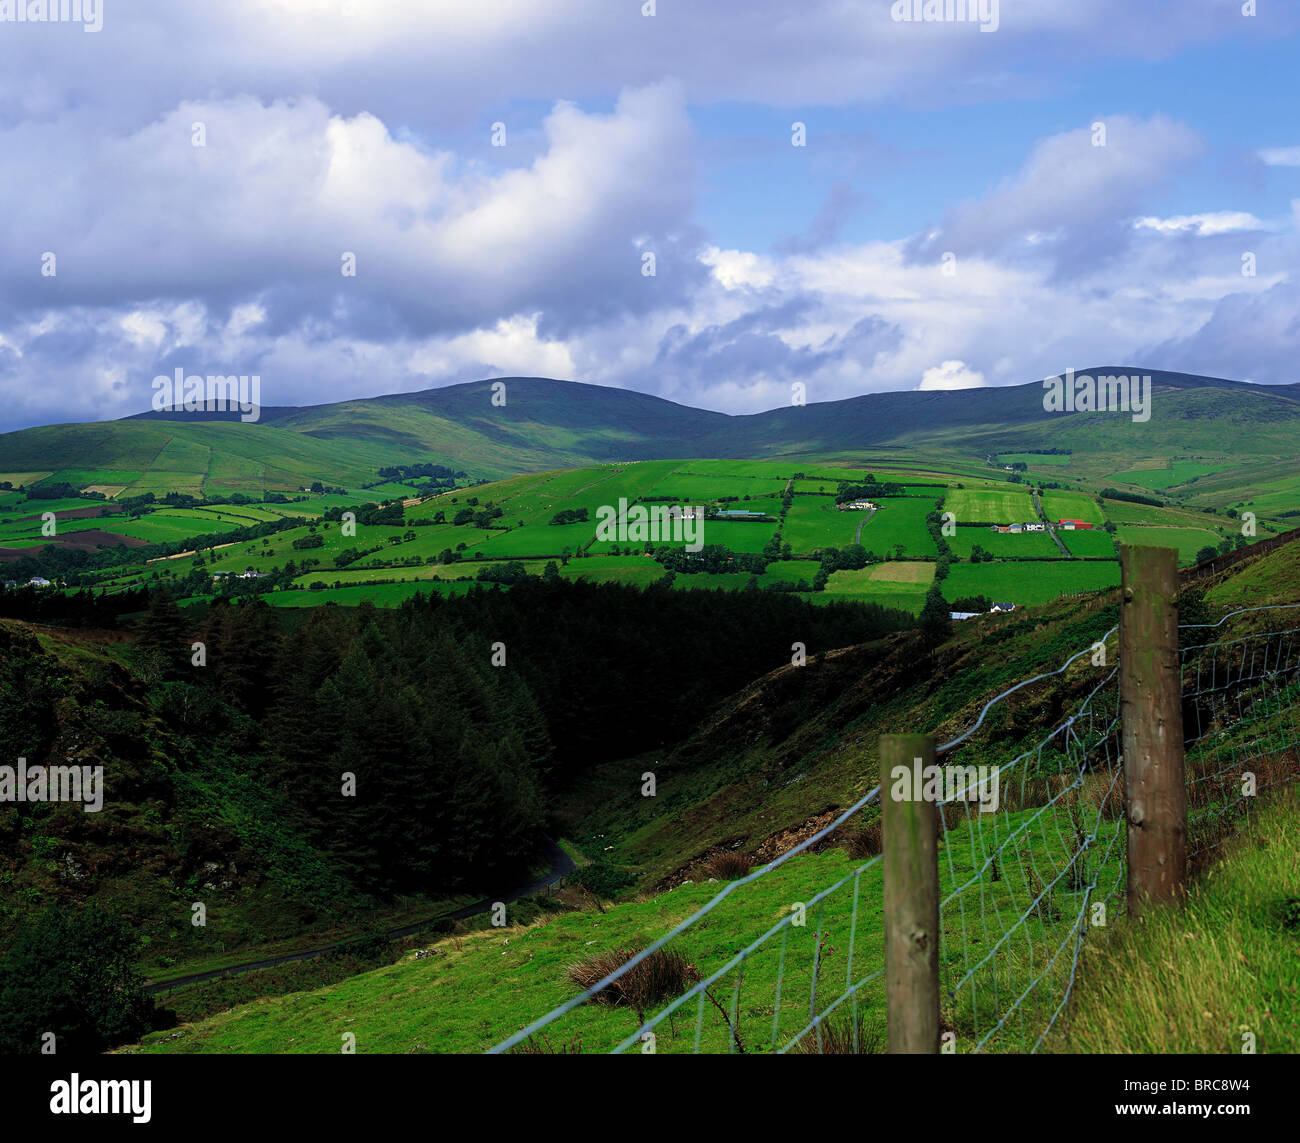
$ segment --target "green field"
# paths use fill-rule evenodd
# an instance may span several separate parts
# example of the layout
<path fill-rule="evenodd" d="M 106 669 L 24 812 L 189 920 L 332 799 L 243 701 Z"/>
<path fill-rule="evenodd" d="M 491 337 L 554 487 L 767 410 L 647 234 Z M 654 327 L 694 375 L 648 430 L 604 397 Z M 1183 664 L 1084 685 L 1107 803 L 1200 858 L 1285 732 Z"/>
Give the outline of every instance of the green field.
<path fill-rule="evenodd" d="M 934 578 L 935 564 L 922 561 L 889 561 L 859 570 L 843 570 L 835 572 L 829 578 L 823 595 L 830 598 L 851 598 L 864 602 L 870 602 L 918 614 L 924 604 L 926 594 Z"/>
<path fill-rule="evenodd" d="M 1062 560 L 1057 562 L 1038 561 L 953 564 L 943 584 L 944 595 L 948 600 L 982 594 L 994 600 L 1013 602 L 1020 606 L 1048 603 L 1061 595 L 1119 585 L 1120 567 L 1118 562 L 1090 562 Z"/>
<path fill-rule="evenodd" d="M 1110 474 L 1111 479 L 1159 491 L 1183 484 L 1196 478 L 1214 474 L 1229 466 L 1227 461 L 1209 463 L 1181 460 L 1170 460 L 1165 467 L 1149 469 L 1131 469 Z"/>
<path fill-rule="evenodd" d="M 958 527 L 954 536 L 948 538 L 949 545 L 957 556 L 968 559 L 977 544 L 987 551 L 1001 557 L 1033 557 L 1045 559 L 1062 559 L 1066 558 L 1047 532 L 997 533 L 986 528 L 970 527 Z"/>
<path fill-rule="evenodd" d="M 952 489 L 946 496 L 944 510 L 953 514 L 959 524 L 1004 524 L 1033 522 L 1037 517 L 1032 498 L 1027 490 L 1021 489 L 992 490 Z"/>
<path fill-rule="evenodd" d="M 1070 531 L 1058 531 L 1057 535 L 1073 555 L 1085 558 L 1106 557 L 1114 558 L 1115 553 L 1114 537 L 1102 529 L 1076 530 Z"/>
<path fill-rule="evenodd" d="M 926 524 L 925 516 L 934 509 L 934 500 L 929 498 L 907 497 L 885 499 L 862 528 L 860 543 L 868 550 L 882 556 L 896 551 L 898 545 L 902 545 L 904 556 L 937 558 L 938 550 Z M 859 521 L 864 513 L 843 513 L 845 517 Z M 846 543 L 853 543 L 852 534 Z"/>
<path fill-rule="evenodd" d="M 1204 546 L 1217 546 L 1221 539 L 1217 533 L 1199 529 L 1163 527 L 1146 527 L 1134 525 L 1119 525 L 1117 534 L 1121 543 L 1129 544 L 1178 548 L 1180 564 L 1194 564 L 1196 553 Z"/>
<path fill-rule="evenodd" d="M 1080 519 L 1098 525 L 1105 524 L 1105 518 L 1095 497 L 1086 494 L 1049 490 L 1041 495 L 1044 511 L 1048 519 L 1054 523 L 1062 519 Z"/>

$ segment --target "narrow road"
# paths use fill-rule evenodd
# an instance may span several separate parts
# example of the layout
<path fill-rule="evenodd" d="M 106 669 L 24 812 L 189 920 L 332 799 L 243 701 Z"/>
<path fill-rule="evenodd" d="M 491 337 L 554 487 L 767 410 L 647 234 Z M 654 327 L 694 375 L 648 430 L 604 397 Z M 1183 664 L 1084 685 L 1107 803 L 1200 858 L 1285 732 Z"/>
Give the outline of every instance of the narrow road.
<path fill-rule="evenodd" d="M 857 530 L 854 543 L 859 545 L 861 541 L 861 533 L 863 528 L 875 513 L 875 509 L 868 511 L 859 524 Z"/>
<path fill-rule="evenodd" d="M 427 929 L 436 921 L 445 919 L 456 920 L 488 912 L 496 902 L 508 903 L 536 895 L 557 882 L 576 867 L 575 863 L 563 849 L 550 838 L 545 837 L 546 854 L 551 866 L 550 871 L 543 877 L 503 895 L 479 901 L 416 923 L 386 931 L 387 937 L 396 938 L 414 935 Z M 318 947 L 156 982 L 146 982 L 143 990 L 150 994 L 160 994 L 193 984 L 313 958 L 344 947 L 358 939 L 354 937 Z"/>
<path fill-rule="evenodd" d="M 1071 559 L 1077 558 L 1066 547 L 1057 534 L 1051 522 L 1046 516 L 1041 504 L 1037 488 L 1030 488 L 1038 516 L 1045 525 L 1048 533 L 1065 557 Z"/>

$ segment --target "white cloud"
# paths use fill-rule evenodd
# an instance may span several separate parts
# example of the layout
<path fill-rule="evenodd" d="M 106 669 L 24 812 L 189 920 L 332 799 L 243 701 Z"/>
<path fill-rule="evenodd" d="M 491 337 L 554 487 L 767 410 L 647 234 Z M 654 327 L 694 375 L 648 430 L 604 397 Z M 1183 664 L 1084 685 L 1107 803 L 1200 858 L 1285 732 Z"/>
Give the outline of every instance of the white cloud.
<path fill-rule="evenodd" d="M 1262 149 L 1259 153 L 1260 158 L 1266 165 L 1275 166 L 1295 167 L 1300 166 L 1300 146 Z"/>
<path fill-rule="evenodd" d="M 1266 224 L 1248 212 L 1234 211 L 1219 211 L 1161 218 L 1148 216 L 1137 219 L 1133 224 L 1136 229 L 1147 229 L 1166 234 L 1191 232 L 1201 236 L 1209 236 L 1239 231 L 1263 230 Z"/>
<path fill-rule="evenodd" d="M 983 387 L 985 383 L 984 375 L 968 367 L 965 362 L 958 360 L 948 360 L 939 365 L 926 370 L 918 389 L 923 391 L 946 390 L 956 390 Z"/>

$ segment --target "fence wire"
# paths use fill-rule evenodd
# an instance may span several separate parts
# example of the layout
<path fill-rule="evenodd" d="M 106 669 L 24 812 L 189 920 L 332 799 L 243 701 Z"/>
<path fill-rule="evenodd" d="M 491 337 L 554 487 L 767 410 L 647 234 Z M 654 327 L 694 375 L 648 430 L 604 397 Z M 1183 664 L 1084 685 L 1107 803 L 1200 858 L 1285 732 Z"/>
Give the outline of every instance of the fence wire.
<path fill-rule="evenodd" d="M 939 827 L 941 1023 L 945 1051 L 1032 1052 L 1041 1048 L 1067 1006 L 1089 934 L 1123 914 L 1126 877 L 1126 839 L 1117 627 L 1100 640 L 1059 667 L 1009 688 L 985 704 L 971 729 L 938 747 L 938 760 L 953 777 L 936 807 Z M 830 824 L 766 865 L 726 885 L 662 937 L 642 947 L 608 947 L 581 953 L 570 975 L 576 995 L 493 1047 L 492 1052 L 876 1053 L 886 1050 L 883 888 L 878 784 Z M 1239 830 L 1254 798 L 1300 776 L 1297 762 L 1300 628 L 1237 632 L 1297 607 L 1244 608 L 1215 623 L 1179 628 L 1188 796 L 1188 853 L 1193 869 L 1207 861 Z M 1032 683 L 1061 676 L 1075 699 L 1051 732 L 1027 748 L 1008 744 L 1010 731 L 988 725 L 989 712 Z M 819 854 L 816 863 L 789 860 L 808 851 Z"/>

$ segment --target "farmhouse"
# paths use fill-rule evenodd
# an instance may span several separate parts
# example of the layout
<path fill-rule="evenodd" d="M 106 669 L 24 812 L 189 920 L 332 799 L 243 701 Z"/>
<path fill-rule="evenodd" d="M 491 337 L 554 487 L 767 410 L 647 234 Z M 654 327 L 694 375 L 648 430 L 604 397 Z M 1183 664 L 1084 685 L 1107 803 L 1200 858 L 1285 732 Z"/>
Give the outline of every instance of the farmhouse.
<path fill-rule="evenodd" d="M 1090 530 L 1093 526 L 1090 522 L 1076 519 L 1062 519 L 1058 521 L 1058 527 L 1067 530 Z"/>
<path fill-rule="evenodd" d="M 989 613 L 997 613 L 1010 612 L 1015 610 L 1016 606 L 1014 602 L 1002 602 L 994 601 Z"/>
<path fill-rule="evenodd" d="M 734 510 L 727 510 L 719 511 L 715 514 L 720 518 L 737 519 L 762 519 L 766 514 L 762 512 L 758 512 L 750 510 Z"/>
<path fill-rule="evenodd" d="M 863 510 L 865 511 L 874 510 L 878 507 L 872 502 L 867 500 L 857 500 L 839 505 L 840 511 L 851 510 Z"/>

